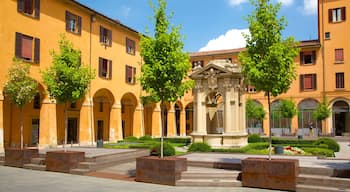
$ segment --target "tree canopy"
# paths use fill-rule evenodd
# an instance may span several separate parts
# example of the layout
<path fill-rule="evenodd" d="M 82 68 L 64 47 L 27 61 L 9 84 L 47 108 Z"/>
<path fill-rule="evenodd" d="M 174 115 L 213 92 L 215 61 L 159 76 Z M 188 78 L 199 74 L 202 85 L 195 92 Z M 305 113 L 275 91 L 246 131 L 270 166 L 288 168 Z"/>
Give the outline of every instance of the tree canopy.
<path fill-rule="evenodd" d="M 281 99 L 278 105 L 278 109 L 281 113 L 281 117 L 284 118 L 293 118 L 297 113 L 297 111 L 295 103 L 292 99 Z"/>
<path fill-rule="evenodd" d="M 38 92 L 38 84 L 34 79 L 29 76 L 30 70 L 30 64 L 26 64 L 21 61 L 17 59 L 13 59 L 13 64 L 10 68 L 8 74 L 9 80 L 5 83 L 4 87 L 4 91 L 5 95 L 9 98 L 10 102 L 21 108 L 26 104 L 30 102 Z"/>
<path fill-rule="evenodd" d="M 266 112 L 263 107 L 263 106 L 258 104 L 253 100 L 250 98 L 248 98 L 246 102 L 246 115 L 248 119 L 250 119 L 263 120 L 265 118 Z"/>
<path fill-rule="evenodd" d="M 153 38 L 149 33 L 145 36 L 141 36 L 141 40 L 140 44 L 141 48 L 141 53 L 144 63 L 142 66 L 142 73 L 140 80 L 142 88 L 148 93 L 147 100 L 150 100 L 154 102 L 165 101 L 172 102 L 183 96 L 185 92 L 192 88 L 193 82 L 187 79 L 187 74 L 191 67 L 188 53 L 183 51 L 183 37 L 179 34 L 180 26 L 169 26 L 169 19 L 171 18 L 166 15 L 166 6 L 167 4 L 165 0 L 158 0 L 159 7 L 151 5 L 154 10 L 155 32 Z"/>
<path fill-rule="evenodd" d="M 322 102 L 317 105 L 316 109 L 313 114 L 315 118 L 317 121 L 321 121 L 329 117 L 331 113 L 331 111 L 329 107 L 328 106 L 327 98 L 325 97 L 322 101 Z"/>
<path fill-rule="evenodd" d="M 81 64 L 81 54 L 80 50 L 75 49 L 70 41 L 68 41 L 64 35 L 61 35 L 61 39 L 59 41 L 59 53 L 52 51 L 51 53 L 53 60 L 53 64 L 49 70 L 43 72 L 43 80 L 51 97 L 55 98 L 58 103 L 75 102 L 83 97 L 84 97 L 90 82 L 93 78 L 93 73 L 91 69 Z"/>

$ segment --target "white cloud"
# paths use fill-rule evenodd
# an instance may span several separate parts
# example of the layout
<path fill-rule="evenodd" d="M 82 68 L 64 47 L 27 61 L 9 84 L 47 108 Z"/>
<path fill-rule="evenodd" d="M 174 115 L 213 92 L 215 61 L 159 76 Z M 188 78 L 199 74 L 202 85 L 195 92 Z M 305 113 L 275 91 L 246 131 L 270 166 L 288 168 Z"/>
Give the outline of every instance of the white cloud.
<path fill-rule="evenodd" d="M 317 13 L 317 0 L 304 0 L 304 4 L 303 7 L 304 5 L 303 9 L 305 14 L 308 15 L 313 15 Z"/>
<path fill-rule="evenodd" d="M 242 33 L 249 34 L 249 29 L 232 29 L 228 31 L 227 30 L 226 34 L 221 35 L 218 37 L 209 41 L 206 46 L 201 48 L 199 51 L 203 51 L 222 50 L 227 49 L 242 48 L 246 46 L 246 43 Z"/>
<path fill-rule="evenodd" d="M 131 8 L 130 7 L 122 6 L 121 8 L 121 12 L 123 16 L 123 17 L 127 18 L 130 14 Z"/>
<path fill-rule="evenodd" d="M 278 2 L 281 2 L 283 6 L 289 6 L 293 4 L 294 2 L 294 0 L 278 0 Z"/>
<path fill-rule="evenodd" d="M 239 5 L 245 3 L 249 2 L 249 0 L 228 0 L 229 4 L 234 7 Z"/>

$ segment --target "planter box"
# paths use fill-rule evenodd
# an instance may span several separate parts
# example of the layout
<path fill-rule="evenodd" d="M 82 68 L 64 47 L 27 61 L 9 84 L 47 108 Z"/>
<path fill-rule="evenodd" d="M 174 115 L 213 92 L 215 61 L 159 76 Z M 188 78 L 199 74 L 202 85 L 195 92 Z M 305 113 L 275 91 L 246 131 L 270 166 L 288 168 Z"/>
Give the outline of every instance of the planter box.
<path fill-rule="evenodd" d="M 38 148 L 22 148 L 24 149 L 16 148 L 5 148 L 5 165 L 9 166 L 18 167 L 23 167 L 24 164 L 26 164 L 30 163 L 32 158 L 39 157 L 39 155 Z"/>
<path fill-rule="evenodd" d="M 77 168 L 79 163 L 85 160 L 85 152 L 73 151 L 50 151 L 46 153 L 46 170 L 49 171 L 61 172 L 65 173 L 69 173 L 71 169 Z"/>
<path fill-rule="evenodd" d="M 170 185 L 175 185 L 177 180 L 181 179 L 181 173 L 187 170 L 187 158 L 169 157 L 165 157 L 162 159 L 158 157 L 154 156 L 148 156 L 146 157 L 140 157 L 136 159 L 136 181 L 143 182 L 159 184 Z"/>
<path fill-rule="evenodd" d="M 263 158 L 249 158 L 242 160 L 242 185 L 246 187 L 251 187 L 262 188 L 283 190 L 294 191 L 296 190 L 297 179 L 299 166 L 299 161 L 292 159 L 274 159 L 270 160 Z"/>

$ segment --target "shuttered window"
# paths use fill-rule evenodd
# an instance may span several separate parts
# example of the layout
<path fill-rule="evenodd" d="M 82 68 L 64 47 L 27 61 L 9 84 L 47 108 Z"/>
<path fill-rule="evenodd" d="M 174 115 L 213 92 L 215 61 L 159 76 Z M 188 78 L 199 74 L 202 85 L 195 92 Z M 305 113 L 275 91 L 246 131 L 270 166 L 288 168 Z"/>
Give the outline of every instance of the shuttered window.
<path fill-rule="evenodd" d="M 135 41 L 132 40 L 128 38 L 126 38 L 126 52 L 130 54 L 135 55 L 135 51 L 136 47 Z"/>
<path fill-rule="evenodd" d="M 300 64 L 303 65 L 315 64 L 316 62 L 316 51 L 303 51 L 305 52 L 300 52 Z"/>
<path fill-rule="evenodd" d="M 77 34 L 81 35 L 81 28 L 82 22 L 81 17 L 72 13 L 68 11 L 66 11 L 66 31 L 68 31 Z"/>
<path fill-rule="evenodd" d="M 100 27 L 100 43 L 104 44 L 102 45 L 112 46 L 112 31 L 101 26 Z"/>
<path fill-rule="evenodd" d="M 31 16 L 35 18 L 39 18 L 40 16 L 40 0 L 17 0 L 17 8 L 18 12 L 22 13 L 26 15 Z"/>
<path fill-rule="evenodd" d="M 344 81 L 345 83 L 344 78 L 344 73 L 336 73 L 336 88 L 339 89 L 344 88 Z"/>
<path fill-rule="evenodd" d="M 341 21 L 345 21 L 346 19 L 346 8 L 344 7 L 340 7 L 342 8 L 329 9 L 328 12 L 328 18 L 330 23 L 339 22 Z"/>
<path fill-rule="evenodd" d="M 335 62 L 343 62 L 344 60 L 344 50 L 342 49 L 335 49 Z"/>
<path fill-rule="evenodd" d="M 125 75 L 126 79 L 126 83 L 133 84 L 137 83 L 136 82 L 136 78 L 135 80 L 136 74 L 136 68 L 128 65 L 126 65 L 126 71 Z"/>
<path fill-rule="evenodd" d="M 113 61 L 109 60 L 99 57 L 99 77 L 106 79 L 112 79 L 112 62 Z"/>
<path fill-rule="evenodd" d="M 15 56 L 20 59 L 22 59 L 29 62 L 39 63 L 40 53 L 40 39 L 36 38 L 20 33 L 16 32 L 15 49 Z"/>
<path fill-rule="evenodd" d="M 315 90 L 317 89 L 317 85 L 316 83 L 317 81 L 316 74 L 302 74 L 304 75 L 300 75 L 300 89 L 301 91 L 310 90 Z"/>

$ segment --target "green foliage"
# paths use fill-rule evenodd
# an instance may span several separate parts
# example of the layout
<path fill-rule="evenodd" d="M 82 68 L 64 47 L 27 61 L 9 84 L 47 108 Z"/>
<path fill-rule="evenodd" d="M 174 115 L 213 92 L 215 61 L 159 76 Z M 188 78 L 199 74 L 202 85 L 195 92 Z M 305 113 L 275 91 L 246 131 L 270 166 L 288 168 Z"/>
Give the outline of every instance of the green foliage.
<path fill-rule="evenodd" d="M 292 139 L 285 139 L 273 138 L 272 140 L 272 144 L 276 144 L 289 145 L 293 145 L 294 147 L 294 144 L 304 144 L 311 145 L 315 142 L 312 140 L 308 140 Z"/>
<path fill-rule="evenodd" d="M 49 93 L 51 97 L 55 98 L 58 103 L 76 102 L 84 96 L 87 90 L 88 86 L 90 82 L 94 77 L 93 72 L 91 72 L 90 68 L 83 66 L 80 61 L 81 55 L 80 50 L 74 49 L 72 43 L 66 39 L 65 35 L 61 35 L 61 40 L 60 38 L 59 43 L 60 53 L 53 51 L 51 53 L 53 60 L 53 65 L 46 71 L 42 73 L 44 83 L 47 87 Z"/>
<path fill-rule="evenodd" d="M 194 143 L 192 144 L 191 144 L 188 150 L 188 151 L 193 152 L 209 152 L 211 151 L 211 147 L 206 143 Z"/>
<path fill-rule="evenodd" d="M 4 93 L 6 97 L 10 100 L 10 102 L 21 108 L 26 104 L 30 102 L 38 92 L 38 83 L 33 79 L 29 76 L 28 76 L 30 72 L 30 65 L 26 64 L 19 60 L 14 58 L 13 60 L 13 64 L 10 68 L 8 72 L 8 81 L 5 83 L 4 88 Z"/>
<path fill-rule="evenodd" d="M 151 136 L 147 135 L 143 136 L 138 139 L 141 141 L 152 141 L 153 140 Z"/>
<path fill-rule="evenodd" d="M 126 139 L 125 137 L 123 141 L 130 142 L 137 142 L 138 140 L 138 138 L 134 136 L 127 136 Z"/>
<path fill-rule="evenodd" d="M 289 119 L 294 117 L 297 113 L 297 109 L 295 103 L 292 99 L 287 100 L 285 99 L 281 99 L 278 105 L 278 109 L 281 113 L 281 117 L 284 118 L 289 118 Z"/>
<path fill-rule="evenodd" d="M 259 134 L 252 134 L 248 136 L 248 143 L 254 143 L 263 142 L 263 140 Z"/>
<path fill-rule="evenodd" d="M 332 139 L 330 138 L 321 138 L 317 139 L 314 143 L 316 145 L 326 144 L 328 147 L 328 149 L 333 150 L 335 152 L 339 152 L 340 147 L 338 143 Z"/>
<path fill-rule="evenodd" d="M 166 15 L 166 0 L 158 0 L 158 8 L 154 7 L 155 33 L 154 37 L 148 34 L 145 36 L 141 36 L 140 46 L 141 48 L 141 53 L 144 63 L 142 66 L 142 73 L 140 80 L 142 88 L 149 94 L 147 99 L 143 99 L 143 101 L 151 101 L 153 102 L 166 101 L 170 102 L 175 101 L 180 97 L 184 95 L 184 93 L 191 89 L 194 82 L 187 79 L 187 74 L 191 67 L 188 53 L 183 52 L 183 46 L 184 46 L 182 38 L 179 33 L 180 28 L 178 27 L 172 26 L 169 32 L 169 19 Z"/>
<path fill-rule="evenodd" d="M 321 121 L 329 117 L 331 113 L 331 111 L 329 107 L 328 106 L 327 98 L 325 97 L 322 102 L 317 105 L 316 109 L 313 114 L 315 118 L 317 121 Z"/>
<path fill-rule="evenodd" d="M 166 156 L 171 156 L 175 155 L 175 148 L 169 143 L 165 142 L 163 145 L 163 155 Z M 162 144 L 158 143 L 156 144 L 151 148 L 152 150 L 152 152 L 155 152 L 159 157 L 160 155 L 161 150 L 160 149 L 161 145 Z"/>
<path fill-rule="evenodd" d="M 259 91 L 263 91 L 268 95 L 276 96 L 287 91 L 292 83 L 296 78 L 296 66 L 294 63 L 294 59 L 298 54 L 297 42 L 295 42 L 293 37 L 289 37 L 285 40 L 282 39 L 282 32 L 287 24 L 284 17 L 277 18 L 281 4 L 274 5 L 268 0 L 250 0 L 255 9 L 251 15 L 249 15 L 247 19 L 249 24 L 250 35 L 245 35 L 246 43 L 247 41 L 246 51 L 239 54 L 239 59 L 242 64 L 242 72 L 247 78 L 249 83 L 254 86 Z"/>
<path fill-rule="evenodd" d="M 249 119 L 255 119 L 260 121 L 264 119 L 266 114 L 266 112 L 263 107 L 263 106 L 258 104 L 253 100 L 250 98 L 248 98 L 246 102 L 246 117 Z"/>
<path fill-rule="evenodd" d="M 303 148 L 304 151 L 313 155 L 318 156 L 333 157 L 334 157 L 334 151 L 329 149 L 321 148 Z"/>
<path fill-rule="evenodd" d="M 173 143 L 185 144 L 187 145 L 191 143 L 191 138 L 187 137 L 182 137 L 184 138 L 164 138 L 165 143 L 166 142 Z M 160 138 L 155 138 L 152 140 L 156 141 L 160 141 Z"/>

